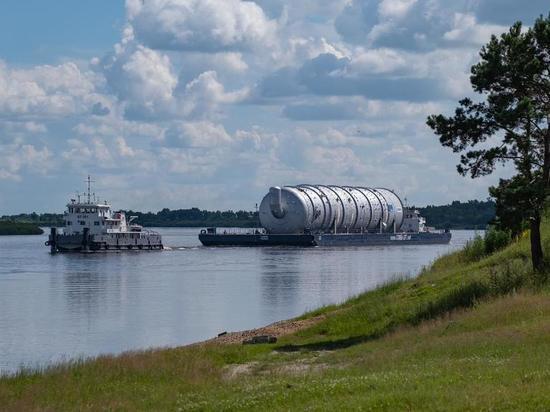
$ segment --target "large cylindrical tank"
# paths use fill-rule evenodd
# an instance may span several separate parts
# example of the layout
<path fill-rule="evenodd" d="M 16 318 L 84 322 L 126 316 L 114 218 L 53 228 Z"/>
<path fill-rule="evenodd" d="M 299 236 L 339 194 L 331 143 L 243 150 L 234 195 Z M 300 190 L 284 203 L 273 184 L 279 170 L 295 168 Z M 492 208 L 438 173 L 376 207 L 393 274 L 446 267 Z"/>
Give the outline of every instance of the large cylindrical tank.
<path fill-rule="evenodd" d="M 403 205 L 400 199 L 393 191 L 383 188 L 376 188 L 324 185 L 299 185 L 295 186 L 272 187 L 262 201 L 260 205 L 259 213 L 261 225 L 271 233 L 334 232 L 352 232 L 375 231 L 391 232 L 399 230 L 403 222 Z"/>

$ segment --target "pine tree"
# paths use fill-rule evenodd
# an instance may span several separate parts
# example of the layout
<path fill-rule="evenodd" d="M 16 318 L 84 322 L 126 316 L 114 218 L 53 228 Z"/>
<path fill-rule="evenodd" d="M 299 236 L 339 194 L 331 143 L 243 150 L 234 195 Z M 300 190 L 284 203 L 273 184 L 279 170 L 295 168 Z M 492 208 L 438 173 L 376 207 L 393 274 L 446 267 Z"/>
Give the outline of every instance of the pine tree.
<path fill-rule="evenodd" d="M 457 170 L 462 175 L 469 175 L 473 178 L 491 174 L 498 164 L 513 163 L 516 173 L 512 179 L 502 180 L 498 188 L 492 188 L 492 193 L 498 197 L 497 201 L 507 210 L 516 210 L 518 219 L 529 220 L 532 262 L 535 270 L 541 271 L 544 263 L 540 232 L 541 216 L 550 186 L 550 17 L 539 17 L 532 28 L 524 30 L 520 22 L 515 23 L 507 32 L 498 37 L 493 35 L 489 43 L 480 50 L 481 61 L 471 68 L 471 85 L 481 98 L 477 101 L 467 98 L 460 101 L 453 116 L 429 115 L 427 123 L 439 137 L 442 145 L 462 154 Z"/>

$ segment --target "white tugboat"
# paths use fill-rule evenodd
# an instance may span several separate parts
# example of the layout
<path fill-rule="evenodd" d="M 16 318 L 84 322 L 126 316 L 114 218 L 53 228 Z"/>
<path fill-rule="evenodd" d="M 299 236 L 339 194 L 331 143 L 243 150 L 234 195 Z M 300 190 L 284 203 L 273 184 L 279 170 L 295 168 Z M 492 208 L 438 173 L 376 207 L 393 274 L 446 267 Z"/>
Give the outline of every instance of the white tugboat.
<path fill-rule="evenodd" d="M 90 189 L 91 180 L 88 175 L 88 190 L 85 201 L 81 202 L 81 196 L 77 196 L 77 199 L 71 199 L 64 214 L 64 227 L 62 233 L 58 232 L 57 228 L 51 228 L 49 239 L 45 244 L 51 248 L 51 253 L 62 252 L 83 252 L 129 250 L 163 250 L 162 238 L 159 233 L 145 229 L 139 225 L 132 223 L 136 216 L 131 216 L 128 220 L 123 212 L 113 212 L 110 205 L 105 201 L 101 203 L 91 194 Z"/>

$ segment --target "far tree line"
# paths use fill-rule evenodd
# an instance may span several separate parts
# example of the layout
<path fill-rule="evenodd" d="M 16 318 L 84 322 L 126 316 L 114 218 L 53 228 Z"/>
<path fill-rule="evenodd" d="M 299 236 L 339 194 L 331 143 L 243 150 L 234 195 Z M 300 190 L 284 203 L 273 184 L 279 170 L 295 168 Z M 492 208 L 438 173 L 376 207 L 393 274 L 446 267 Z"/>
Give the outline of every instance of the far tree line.
<path fill-rule="evenodd" d="M 206 227 L 210 226 L 223 227 L 257 227 L 259 223 L 258 212 L 246 211 L 209 211 L 196 208 L 172 210 L 165 208 L 158 212 L 141 212 L 129 210 L 125 212 L 127 216 L 137 216 L 137 223 L 147 227 Z M 484 201 L 472 200 L 465 202 L 455 201 L 448 205 L 430 206 L 417 208 L 426 219 L 428 225 L 443 229 L 484 229 L 495 218 L 495 203 L 491 200 Z M 5 221 L 24 222 L 33 223 L 39 226 L 63 226 L 63 214 L 43 214 L 31 213 L 6 216 L 2 216 L 0 220 Z"/>

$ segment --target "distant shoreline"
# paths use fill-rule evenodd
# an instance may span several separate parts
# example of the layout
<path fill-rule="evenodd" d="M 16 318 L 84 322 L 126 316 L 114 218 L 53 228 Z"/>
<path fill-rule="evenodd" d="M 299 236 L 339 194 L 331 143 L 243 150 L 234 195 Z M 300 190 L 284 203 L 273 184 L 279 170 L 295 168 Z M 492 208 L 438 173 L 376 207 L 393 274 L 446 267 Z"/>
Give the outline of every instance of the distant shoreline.
<path fill-rule="evenodd" d="M 258 211 L 209 211 L 196 208 L 171 210 L 166 208 L 156 212 L 141 212 L 129 210 L 123 210 L 127 216 L 137 216 L 135 222 L 145 227 L 194 227 L 198 228 L 213 227 L 233 227 L 246 228 L 261 227 Z M 427 225 L 439 229 L 464 230 L 484 230 L 495 217 L 495 203 L 489 200 L 485 201 L 472 200 L 464 202 L 455 201 L 447 205 L 419 207 L 411 206 L 419 211 L 421 215 L 426 219 Z M 64 223 L 62 214 L 45 213 L 41 214 L 33 213 L 21 214 L 1 217 L 0 222 L 6 221 L 29 223 L 44 227 L 62 227 Z"/>
<path fill-rule="evenodd" d="M 40 235 L 44 233 L 43 229 L 42 229 L 37 225 L 33 223 L 29 223 L 8 221 L 0 221 L 0 236 L 28 235 Z"/>

